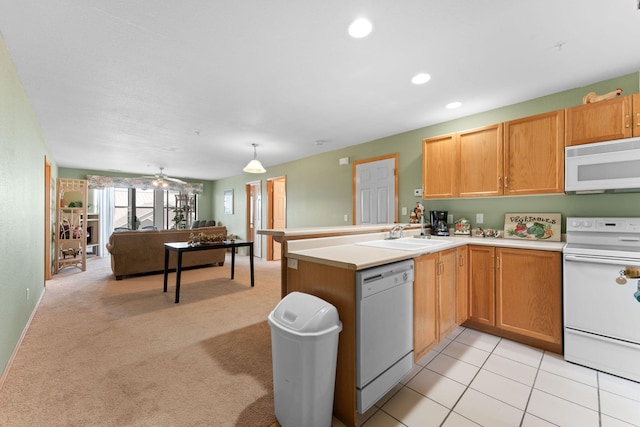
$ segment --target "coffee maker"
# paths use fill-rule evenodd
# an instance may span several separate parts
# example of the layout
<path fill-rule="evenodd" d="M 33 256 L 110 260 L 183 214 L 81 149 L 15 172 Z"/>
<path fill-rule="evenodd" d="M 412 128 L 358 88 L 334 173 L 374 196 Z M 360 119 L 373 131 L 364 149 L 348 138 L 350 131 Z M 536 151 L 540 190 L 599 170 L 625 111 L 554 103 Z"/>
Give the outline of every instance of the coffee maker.
<path fill-rule="evenodd" d="M 448 211 L 430 211 L 431 231 L 431 235 L 444 236 L 449 236 L 447 221 Z"/>

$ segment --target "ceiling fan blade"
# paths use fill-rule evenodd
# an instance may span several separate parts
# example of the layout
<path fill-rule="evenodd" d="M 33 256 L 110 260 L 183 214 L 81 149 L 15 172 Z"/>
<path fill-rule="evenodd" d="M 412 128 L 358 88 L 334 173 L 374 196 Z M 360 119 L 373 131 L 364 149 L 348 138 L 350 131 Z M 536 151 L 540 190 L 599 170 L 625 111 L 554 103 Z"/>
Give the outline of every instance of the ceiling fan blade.
<path fill-rule="evenodd" d="M 164 177 L 165 180 L 172 181 L 177 183 L 186 184 L 186 182 L 182 180 L 175 178 L 168 177 Z"/>

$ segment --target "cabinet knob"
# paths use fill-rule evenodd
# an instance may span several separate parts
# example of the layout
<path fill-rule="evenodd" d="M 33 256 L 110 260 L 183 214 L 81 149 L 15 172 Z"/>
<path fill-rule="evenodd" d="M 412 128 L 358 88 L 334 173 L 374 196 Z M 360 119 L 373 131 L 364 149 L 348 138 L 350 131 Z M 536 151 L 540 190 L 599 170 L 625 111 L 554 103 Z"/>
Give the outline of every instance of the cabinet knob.
<path fill-rule="evenodd" d="M 505 176 L 504 179 L 504 187 L 506 188 L 510 187 L 508 185 L 508 176 Z"/>

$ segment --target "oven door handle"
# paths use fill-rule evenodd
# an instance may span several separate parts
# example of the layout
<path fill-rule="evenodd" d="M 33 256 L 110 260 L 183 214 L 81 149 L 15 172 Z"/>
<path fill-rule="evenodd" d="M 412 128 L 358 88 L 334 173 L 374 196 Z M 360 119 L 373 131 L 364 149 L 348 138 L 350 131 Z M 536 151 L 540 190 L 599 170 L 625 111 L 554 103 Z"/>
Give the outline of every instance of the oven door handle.
<path fill-rule="evenodd" d="M 640 267 L 640 262 L 634 260 L 620 259 L 616 259 L 593 257 L 573 255 L 565 255 L 565 260 L 568 261 L 583 262 L 603 264 L 614 265 L 622 265 L 629 266 Z"/>

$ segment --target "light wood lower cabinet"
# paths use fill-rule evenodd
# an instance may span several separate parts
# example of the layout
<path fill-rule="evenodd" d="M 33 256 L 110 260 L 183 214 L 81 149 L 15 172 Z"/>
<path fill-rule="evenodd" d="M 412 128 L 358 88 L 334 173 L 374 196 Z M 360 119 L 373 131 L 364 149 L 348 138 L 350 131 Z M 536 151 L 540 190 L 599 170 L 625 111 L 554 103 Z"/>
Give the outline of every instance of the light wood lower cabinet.
<path fill-rule="evenodd" d="M 457 300 L 457 324 L 459 325 L 466 321 L 468 317 L 468 276 L 469 272 L 468 249 L 467 245 L 457 248 L 457 293 L 458 291 Z"/>
<path fill-rule="evenodd" d="M 562 351 L 562 297 L 561 252 L 506 248 L 499 248 L 471 245 L 469 249 L 469 311 L 468 326 L 498 335 L 559 353 Z"/>
<path fill-rule="evenodd" d="M 458 304 L 457 259 L 457 250 L 456 248 L 437 253 L 421 256 L 414 260 L 414 360 L 418 360 L 422 357 L 443 338 L 455 329 L 458 324 L 457 308 Z"/>

